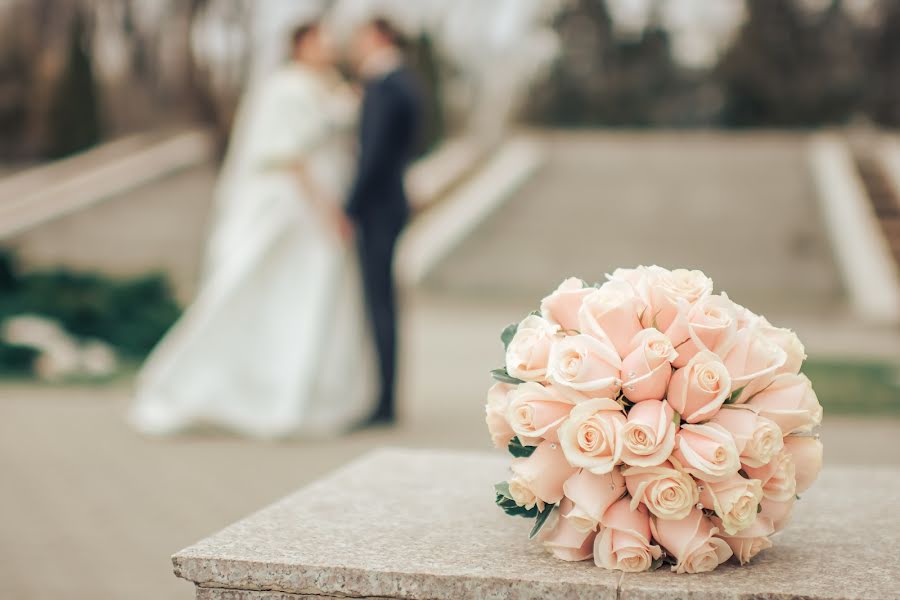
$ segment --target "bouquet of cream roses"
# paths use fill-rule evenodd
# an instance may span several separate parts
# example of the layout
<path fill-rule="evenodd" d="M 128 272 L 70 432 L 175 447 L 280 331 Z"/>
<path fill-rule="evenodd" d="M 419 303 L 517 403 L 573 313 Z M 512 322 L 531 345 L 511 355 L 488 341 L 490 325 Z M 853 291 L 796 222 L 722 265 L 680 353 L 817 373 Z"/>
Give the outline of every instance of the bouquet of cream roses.
<path fill-rule="evenodd" d="M 653 267 L 617 270 L 602 284 L 591 286 L 570 277 L 541 302 L 540 310 L 504 330 L 505 367 L 492 372 L 497 382 L 488 392 L 486 420 L 495 446 L 506 447 L 513 456 L 510 480 L 496 485 L 496 503 L 507 513 L 536 519 L 532 532 L 555 557 L 573 562 L 593 558 L 597 566 L 631 572 L 652 570 L 667 562 L 677 573 L 710 571 L 733 556 L 742 564 L 773 544 L 769 537 L 786 526 L 796 500 L 811 484 L 821 469 L 822 447 L 815 432 L 823 412 L 808 378 L 799 372 L 806 353 L 797 336 L 713 291 L 713 283 L 702 271 Z"/>

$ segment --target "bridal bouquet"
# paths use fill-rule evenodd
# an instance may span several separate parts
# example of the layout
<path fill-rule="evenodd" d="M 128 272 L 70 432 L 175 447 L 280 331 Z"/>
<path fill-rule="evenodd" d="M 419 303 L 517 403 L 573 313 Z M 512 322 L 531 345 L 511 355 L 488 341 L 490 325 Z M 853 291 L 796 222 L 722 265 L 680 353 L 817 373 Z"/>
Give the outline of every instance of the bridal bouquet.
<path fill-rule="evenodd" d="M 555 557 L 573 562 L 592 558 L 599 567 L 634 572 L 656 569 L 666 562 L 678 573 L 710 572 L 733 555 L 742 565 L 772 544 L 770 536 L 785 528 L 799 494 L 809 488 L 822 466 L 822 446 L 815 433 L 823 412 L 808 378 L 799 372 L 806 352 L 794 332 L 777 327 L 713 289 L 713 283 L 703 272 L 653 266 L 616 270 L 605 283 L 589 286 L 575 277 L 566 280 L 541 302 L 540 310 L 502 331 L 506 366 L 492 373 L 497 382 L 488 392 L 486 421 L 496 447 L 506 447 L 513 456 L 510 480 L 496 485 L 496 502 L 506 513 L 535 519 L 532 532 Z"/>

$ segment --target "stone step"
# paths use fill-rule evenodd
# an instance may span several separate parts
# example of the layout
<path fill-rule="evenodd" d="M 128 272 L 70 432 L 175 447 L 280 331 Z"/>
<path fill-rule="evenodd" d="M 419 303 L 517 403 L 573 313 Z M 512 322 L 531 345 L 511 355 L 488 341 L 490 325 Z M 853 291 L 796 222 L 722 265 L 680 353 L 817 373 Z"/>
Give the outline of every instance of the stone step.
<path fill-rule="evenodd" d="M 775 539 L 775 545 L 743 568 L 729 561 L 710 574 L 677 575 L 664 568 L 652 573 L 628 574 L 596 568 L 591 561 L 570 564 L 553 558 L 536 543 L 527 540 L 530 521 L 508 518 L 494 504 L 493 484 L 506 478 L 508 459 L 497 454 L 390 449 L 376 451 L 271 506 L 174 555 L 175 574 L 196 584 L 198 600 L 298 600 L 302 598 L 354 598 L 456 600 L 504 599 L 641 600 L 663 599 L 736 600 L 749 598 L 881 600 L 900 597 L 900 556 L 893 550 L 900 535 L 900 521 L 894 518 L 895 500 L 900 492 L 900 470 L 889 468 L 827 468 L 798 504 L 792 524 Z"/>

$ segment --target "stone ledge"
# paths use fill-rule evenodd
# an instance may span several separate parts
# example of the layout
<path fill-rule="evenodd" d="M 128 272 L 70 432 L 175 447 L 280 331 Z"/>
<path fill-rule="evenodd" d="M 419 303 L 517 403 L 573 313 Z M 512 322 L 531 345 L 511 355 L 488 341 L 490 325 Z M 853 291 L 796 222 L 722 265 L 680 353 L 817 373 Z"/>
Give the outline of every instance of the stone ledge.
<path fill-rule="evenodd" d="M 900 559 L 892 550 L 900 539 L 900 521 L 893 516 L 900 491 L 900 472 L 895 469 L 826 469 L 817 484 L 803 497 L 792 525 L 752 565 L 741 568 L 729 563 L 710 574 L 677 576 L 665 570 L 632 576 L 598 569 L 589 562 L 573 564 L 556 560 L 535 543 L 527 541 L 528 521 L 506 518 L 493 504 L 492 484 L 504 478 L 508 461 L 500 455 L 431 451 L 381 450 L 370 454 L 277 503 L 174 555 L 175 574 L 198 584 L 198 598 L 209 600 L 293 600 L 310 597 L 469 599 L 535 599 L 539 598 L 648 600 L 667 597 L 697 600 L 740 600 L 762 598 L 818 600 L 850 598 L 878 600 L 900 597 Z"/>

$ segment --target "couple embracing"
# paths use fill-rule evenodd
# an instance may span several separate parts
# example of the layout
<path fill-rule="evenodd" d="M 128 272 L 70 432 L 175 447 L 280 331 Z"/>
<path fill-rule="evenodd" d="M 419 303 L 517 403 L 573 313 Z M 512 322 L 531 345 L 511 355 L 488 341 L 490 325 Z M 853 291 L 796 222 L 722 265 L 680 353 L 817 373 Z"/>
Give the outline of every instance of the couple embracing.
<path fill-rule="evenodd" d="M 301 26 L 292 34 L 290 61 L 249 93 L 241 106 L 216 194 L 215 219 L 207 248 L 204 277 L 194 302 L 153 352 L 141 372 L 130 420 L 137 429 L 150 434 L 168 434 L 207 424 L 258 437 L 335 434 L 365 423 L 391 423 L 394 419 L 394 378 L 396 355 L 396 314 L 392 268 L 395 243 L 410 213 L 402 182 L 415 139 L 420 104 L 414 79 L 402 61 L 402 39 L 392 24 L 378 18 L 358 29 L 352 41 L 351 60 L 365 84 L 361 101 L 335 70 L 334 54 L 325 28 L 317 22 Z M 357 154 L 351 151 L 354 125 L 358 119 Z"/>

